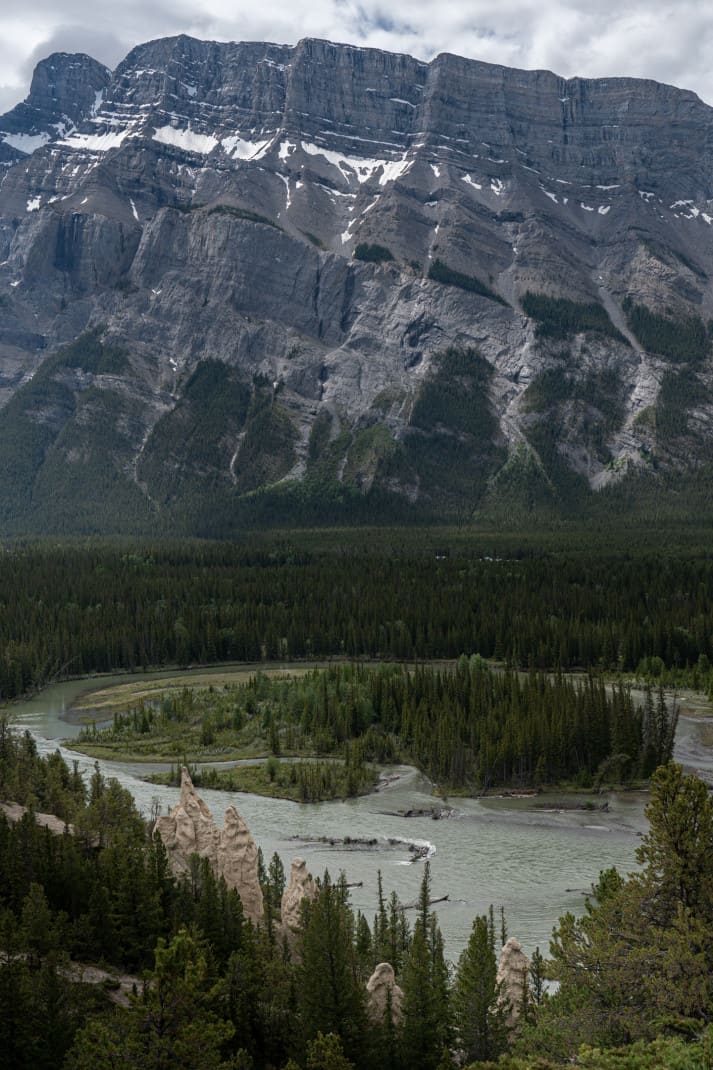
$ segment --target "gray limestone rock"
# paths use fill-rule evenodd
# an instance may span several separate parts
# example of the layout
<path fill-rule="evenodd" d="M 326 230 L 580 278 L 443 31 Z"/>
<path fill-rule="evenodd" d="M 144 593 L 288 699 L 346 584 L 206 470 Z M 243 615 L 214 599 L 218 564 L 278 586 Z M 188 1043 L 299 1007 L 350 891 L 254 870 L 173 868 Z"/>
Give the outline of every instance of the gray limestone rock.
<path fill-rule="evenodd" d="M 0 167 L 32 154 L 37 148 L 66 136 L 80 123 L 92 116 L 101 106 L 104 92 L 111 79 L 111 73 L 106 67 L 84 54 L 54 53 L 36 65 L 28 97 L 0 118 Z"/>
<path fill-rule="evenodd" d="M 545 71 L 519 71 L 444 54 L 427 64 L 407 56 L 311 39 L 295 45 L 202 42 L 181 35 L 135 47 L 113 74 L 87 57 L 56 55 L 38 65 L 29 98 L 0 121 L 0 405 L 22 391 L 29 415 L 43 377 L 72 391 L 54 437 L 27 478 L 49 530 L 62 494 L 42 496 L 43 470 L 70 463 L 75 488 L 83 475 L 61 443 L 79 436 L 85 456 L 97 455 L 115 472 L 140 528 L 178 523 L 183 494 L 206 497 L 192 515 L 231 515 L 244 494 L 299 484 L 391 493 L 431 515 L 465 515 L 532 476 L 556 500 L 559 464 L 575 473 L 582 486 L 596 489 L 655 460 L 665 470 L 688 471 L 704 458 L 713 438 L 713 372 L 709 356 L 691 368 L 698 386 L 695 412 L 679 437 L 663 442 L 652 416 L 664 376 L 681 371 L 663 353 L 647 351 L 626 323 L 626 298 L 680 321 L 713 318 L 712 110 L 690 92 L 637 79 L 567 80 Z M 609 329 L 548 338 L 522 310 L 527 291 L 603 308 Z M 58 350 L 90 328 L 127 355 L 121 378 L 60 376 Z M 488 367 L 463 372 L 457 386 L 478 414 L 469 421 L 443 400 L 439 355 L 450 348 L 478 351 Z M 195 375 L 217 360 L 236 402 L 222 412 L 195 396 Z M 180 452 L 177 427 L 216 445 L 200 473 Z M 101 393 L 104 420 L 117 434 L 92 438 L 82 399 Z M 21 501 L 9 499 L 0 509 L 3 531 L 34 524 Z M 553 375 L 568 384 L 566 398 L 547 395 Z M 0 412 L 11 439 L 19 416 L 12 407 Z M 543 429 L 555 430 L 554 452 L 543 447 Z"/>

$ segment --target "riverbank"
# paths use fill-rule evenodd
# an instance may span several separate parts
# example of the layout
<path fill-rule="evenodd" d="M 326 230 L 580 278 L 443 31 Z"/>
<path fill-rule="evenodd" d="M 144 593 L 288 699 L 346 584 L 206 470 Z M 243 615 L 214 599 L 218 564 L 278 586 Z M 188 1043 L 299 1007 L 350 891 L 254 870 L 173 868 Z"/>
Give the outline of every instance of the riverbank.
<path fill-rule="evenodd" d="M 90 686 L 77 696 L 67 712 L 67 717 L 76 723 L 88 724 L 108 720 L 114 713 L 123 712 L 132 707 L 160 700 L 163 696 L 179 693 L 189 686 L 193 690 L 201 688 L 218 689 L 248 681 L 259 672 L 270 679 L 278 678 L 297 679 L 316 665 L 275 666 L 251 665 L 229 663 L 214 667 L 180 670 L 156 670 L 155 675 L 135 677 L 130 676 L 124 681 L 114 682 L 109 686 Z M 86 677 L 87 683 L 96 682 L 100 677 Z"/>

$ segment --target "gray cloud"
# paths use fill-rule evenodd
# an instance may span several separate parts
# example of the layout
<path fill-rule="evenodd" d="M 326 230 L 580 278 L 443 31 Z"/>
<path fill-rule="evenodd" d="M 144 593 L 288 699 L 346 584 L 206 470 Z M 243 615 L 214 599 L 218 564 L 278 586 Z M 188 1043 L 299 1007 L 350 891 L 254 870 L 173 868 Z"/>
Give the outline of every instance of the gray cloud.
<path fill-rule="evenodd" d="M 274 0 L 268 7 L 236 0 L 136 0 L 48 0 L 3 0 L 0 16 L 0 65 L 4 84 L 0 84 L 0 113 L 25 96 L 35 61 L 54 50 L 87 52 L 112 67 L 138 42 L 181 32 L 219 40 L 270 40 L 290 44 L 307 35 L 410 53 L 427 60 L 442 50 L 509 66 L 551 69 L 564 76 L 598 77 L 624 75 L 651 78 L 689 88 L 713 104 L 713 70 L 709 59 L 713 42 L 713 8 L 688 0 L 602 0 L 500 0 L 496 7 L 491 0 L 440 0 L 436 10 L 433 0 L 288 0 Z"/>

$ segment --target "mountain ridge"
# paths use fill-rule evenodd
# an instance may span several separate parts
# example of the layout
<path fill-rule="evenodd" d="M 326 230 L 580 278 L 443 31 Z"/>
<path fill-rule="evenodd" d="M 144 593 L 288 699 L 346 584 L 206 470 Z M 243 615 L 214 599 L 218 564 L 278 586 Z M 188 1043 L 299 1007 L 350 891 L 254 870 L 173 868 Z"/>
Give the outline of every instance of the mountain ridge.
<path fill-rule="evenodd" d="M 578 509 L 594 490 L 644 472 L 652 478 L 689 476 L 709 462 L 713 432 L 709 324 L 713 311 L 712 183 L 713 111 L 692 92 L 637 79 L 565 79 L 442 54 L 428 63 L 403 55 L 306 38 L 295 46 L 203 42 L 181 35 L 136 46 L 112 74 L 86 57 L 50 56 L 61 98 L 43 118 L 46 141 L 18 157 L 17 136 L 36 137 L 41 124 L 13 108 L 14 134 L 0 116 L 0 467 L 14 490 L 0 509 L 0 530 L 72 529 L 72 500 L 92 500 L 90 530 L 114 530 L 119 499 L 138 526 L 178 523 L 190 531 L 212 513 L 221 532 L 240 525 L 256 495 L 300 496 L 348 503 L 372 515 L 385 503 L 429 517 L 467 517 L 487 507 Z M 18 482 L 16 442 L 41 441 L 34 466 Z M 98 371 L 107 354 L 122 353 L 121 372 Z M 82 74 L 78 89 L 63 68 Z"/>

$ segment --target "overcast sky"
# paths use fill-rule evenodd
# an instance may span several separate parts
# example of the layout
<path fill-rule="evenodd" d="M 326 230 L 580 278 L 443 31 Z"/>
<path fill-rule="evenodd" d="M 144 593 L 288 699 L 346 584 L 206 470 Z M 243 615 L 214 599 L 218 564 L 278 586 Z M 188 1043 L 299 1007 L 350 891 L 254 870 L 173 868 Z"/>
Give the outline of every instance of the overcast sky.
<path fill-rule="evenodd" d="M 292 44 L 302 37 L 311 36 L 405 52 L 427 60 L 443 50 L 509 66 L 550 69 L 563 76 L 631 75 L 655 79 L 692 89 L 713 105 L 713 5 L 685 0 L 517 0 L 297 0 L 274 0 L 263 4 L 241 0 L 0 0 L 0 114 L 26 96 L 34 63 L 52 51 L 84 51 L 113 68 L 135 43 L 183 32 L 208 40 L 264 40 Z"/>

